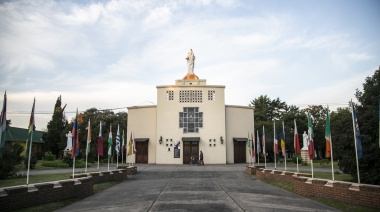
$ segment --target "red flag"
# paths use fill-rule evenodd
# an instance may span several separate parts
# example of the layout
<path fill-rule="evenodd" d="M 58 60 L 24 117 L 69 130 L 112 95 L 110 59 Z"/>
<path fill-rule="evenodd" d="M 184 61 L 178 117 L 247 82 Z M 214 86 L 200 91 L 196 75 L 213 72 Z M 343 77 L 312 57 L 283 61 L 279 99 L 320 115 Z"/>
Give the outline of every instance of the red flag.
<path fill-rule="evenodd" d="M 294 118 L 294 146 L 296 154 L 300 154 L 300 149 L 299 138 L 296 124 L 296 120 Z"/>
<path fill-rule="evenodd" d="M 253 134 L 251 132 L 251 136 L 252 148 L 252 158 L 256 157 L 255 156 L 255 143 Z"/>

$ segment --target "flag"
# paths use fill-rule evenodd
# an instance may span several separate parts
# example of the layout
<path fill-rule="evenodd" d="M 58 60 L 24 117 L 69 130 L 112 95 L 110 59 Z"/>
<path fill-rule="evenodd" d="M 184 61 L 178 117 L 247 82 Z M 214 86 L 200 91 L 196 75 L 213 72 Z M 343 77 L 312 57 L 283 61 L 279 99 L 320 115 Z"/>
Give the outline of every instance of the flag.
<path fill-rule="evenodd" d="M 88 132 L 87 139 L 86 155 L 88 155 L 90 151 L 91 136 L 90 119 L 89 118 L 88 125 L 88 129 L 87 127 Z"/>
<path fill-rule="evenodd" d="M 108 160 L 112 155 L 112 125 L 111 123 L 110 128 L 108 142 Z"/>
<path fill-rule="evenodd" d="M 131 131 L 130 139 L 128 143 L 128 147 L 127 156 L 133 155 L 132 154 L 132 141 L 133 143 L 132 139 L 133 140 L 132 136 L 132 132 Z"/>
<path fill-rule="evenodd" d="M 283 126 L 282 130 L 281 145 L 282 153 L 285 158 L 286 153 L 285 144 L 285 135 L 284 126 L 284 122 L 282 122 L 282 126 Z"/>
<path fill-rule="evenodd" d="M 125 139 L 124 130 L 123 128 L 122 142 L 122 150 L 121 148 L 122 154 L 125 150 Z"/>
<path fill-rule="evenodd" d="M 102 133 L 102 123 L 100 120 L 100 127 L 98 139 L 98 155 L 103 156 L 103 148 Z"/>
<path fill-rule="evenodd" d="M 262 143 L 262 149 L 263 147 L 262 152 L 263 157 L 266 157 L 266 153 L 265 142 L 265 130 L 263 125 Z"/>
<path fill-rule="evenodd" d="M 79 155 L 79 143 L 78 126 L 78 110 L 77 108 L 76 115 L 73 125 L 72 132 L 73 145 L 72 146 L 72 153 L 71 158 L 73 158 Z"/>
<path fill-rule="evenodd" d="M 261 151 L 261 146 L 259 136 L 259 132 L 257 129 L 257 142 L 256 140 L 257 144 L 257 153 L 259 154 Z"/>
<path fill-rule="evenodd" d="M 278 148 L 278 140 L 276 132 L 275 121 L 274 123 L 274 153 L 277 154 L 279 153 Z"/>
<path fill-rule="evenodd" d="M 255 144 L 254 137 L 251 131 L 251 135 L 252 149 L 252 158 L 256 157 L 255 156 Z"/>
<path fill-rule="evenodd" d="M 118 123 L 118 128 L 116 138 L 116 144 L 115 148 L 117 155 L 118 156 L 119 156 L 120 150 L 120 136 L 119 129 L 119 125 Z"/>
<path fill-rule="evenodd" d="M 311 117 L 309 112 L 308 115 L 308 155 L 310 160 L 313 160 L 315 158 L 314 145 L 313 138 L 314 136 L 312 126 Z"/>
<path fill-rule="evenodd" d="M 352 109 L 355 128 L 354 127 L 356 138 L 356 143 L 357 153 L 358 159 L 361 159 L 363 157 L 362 150 L 361 139 L 359 127 L 358 121 L 353 103 L 352 104 Z"/>
<path fill-rule="evenodd" d="M 326 116 L 325 129 L 326 147 L 326 158 L 332 157 L 331 156 L 331 149 L 332 145 L 331 140 L 331 130 L 330 125 L 329 110 L 327 106 L 327 112 Z"/>
<path fill-rule="evenodd" d="M 32 133 L 35 129 L 35 121 L 34 117 L 35 105 L 35 98 L 33 104 L 33 105 L 31 113 L 29 125 L 28 129 L 28 137 L 26 141 L 26 147 L 25 158 L 29 158 L 29 152 L 31 148 L 32 144 L 33 141 L 31 137 L 32 137 Z"/>
<path fill-rule="evenodd" d="M 251 156 L 251 150 L 252 152 L 251 147 L 251 143 L 249 135 L 249 132 L 247 138 L 248 151 Z"/>
<path fill-rule="evenodd" d="M 294 121 L 294 146 L 295 152 L 296 154 L 300 154 L 300 147 L 299 138 L 296 122 L 295 118 Z"/>
<path fill-rule="evenodd" d="M 6 126 L 6 113 L 7 99 L 6 92 L 5 92 L 4 96 L 3 107 L 0 116 L 0 156 L 2 156 L 2 150 L 4 146 L 5 142 Z"/>
<path fill-rule="evenodd" d="M 133 146 L 133 154 L 136 154 L 137 150 L 136 149 L 136 142 L 134 137 L 134 133 L 132 130 L 133 137 L 132 135 L 133 139 L 133 144 L 132 142 Z"/>

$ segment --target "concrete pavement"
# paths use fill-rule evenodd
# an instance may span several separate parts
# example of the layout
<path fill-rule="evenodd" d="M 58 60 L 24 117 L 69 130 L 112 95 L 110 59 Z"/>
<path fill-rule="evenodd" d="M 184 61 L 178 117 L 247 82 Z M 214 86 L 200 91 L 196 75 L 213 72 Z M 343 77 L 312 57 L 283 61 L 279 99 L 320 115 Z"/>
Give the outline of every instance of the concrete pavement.
<path fill-rule="evenodd" d="M 200 166 L 180 165 L 159 165 L 137 164 L 138 170 L 137 174 L 129 177 L 129 179 L 114 186 L 72 204 L 57 211 L 219 211 L 321 211 L 336 211 L 335 209 L 301 196 L 267 184 L 260 181 L 245 172 L 245 164 L 213 165 Z"/>

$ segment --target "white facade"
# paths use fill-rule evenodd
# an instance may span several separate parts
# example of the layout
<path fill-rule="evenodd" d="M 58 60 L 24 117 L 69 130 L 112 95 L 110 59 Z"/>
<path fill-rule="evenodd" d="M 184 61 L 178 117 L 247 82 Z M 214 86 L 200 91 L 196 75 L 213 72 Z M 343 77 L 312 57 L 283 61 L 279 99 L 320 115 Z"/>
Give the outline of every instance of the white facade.
<path fill-rule="evenodd" d="M 184 164 L 189 162 L 191 156 L 199 157 L 199 151 L 203 152 L 205 164 L 222 164 L 240 162 L 249 162 L 246 140 L 248 133 L 254 131 L 253 108 L 246 106 L 237 106 L 225 105 L 225 86 L 219 85 L 207 85 L 205 80 L 199 79 L 196 75 L 189 73 L 181 80 L 176 80 L 175 85 L 167 85 L 157 86 L 157 105 L 153 106 L 137 106 L 128 108 L 128 141 L 132 130 L 133 130 L 137 146 L 137 153 L 129 158 L 126 162 L 157 164 Z M 180 147 L 175 147 L 178 142 Z"/>

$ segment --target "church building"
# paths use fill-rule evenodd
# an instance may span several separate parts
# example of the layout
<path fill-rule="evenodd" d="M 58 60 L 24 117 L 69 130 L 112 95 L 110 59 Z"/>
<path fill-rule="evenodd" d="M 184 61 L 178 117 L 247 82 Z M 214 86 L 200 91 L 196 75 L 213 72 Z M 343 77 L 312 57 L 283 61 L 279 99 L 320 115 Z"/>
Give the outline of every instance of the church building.
<path fill-rule="evenodd" d="M 188 69 L 188 73 L 181 79 L 176 80 L 174 85 L 157 85 L 157 105 L 138 106 L 128 107 L 128 141 L 132 131 L 136 144 L 136 154 L 128 158 L 127 162 L 137 163 L 160 164 L 188 164 L 193 156 L 198 160 L 201 150 L 203 153 L 204 164 L 244 163 L 249 162 L 249 153 L 247 143 L 248 134 L 254 130 L 254 112 L 253 107 L 232 105 L 225 105 L 225 85 L 207 85 L 206 79 L 200 79 L 194 73 L 194 63 L 195 57 L 191 49 L 187 57 Z"/>

